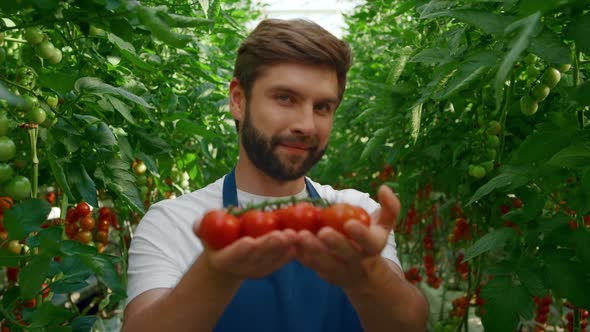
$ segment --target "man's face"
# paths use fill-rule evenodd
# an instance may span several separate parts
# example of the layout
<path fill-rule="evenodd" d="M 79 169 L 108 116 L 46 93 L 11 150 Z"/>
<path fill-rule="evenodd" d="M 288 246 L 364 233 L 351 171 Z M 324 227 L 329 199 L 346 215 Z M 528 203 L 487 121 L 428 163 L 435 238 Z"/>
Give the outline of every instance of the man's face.
<path fill-rule="evenodd" d="M 250 98 L 247 102 L 240 129 L 241 143 L 246 154 L 254 166 L 276 180 L 283 181 L 295 180 L 306 174 L 322 157 L 326 149 L 336 107 L 338 103 L 338 86 L 336 73 L 328 68 L 296 64 L 278 64 L 266 69 L 253 85 Z"/>

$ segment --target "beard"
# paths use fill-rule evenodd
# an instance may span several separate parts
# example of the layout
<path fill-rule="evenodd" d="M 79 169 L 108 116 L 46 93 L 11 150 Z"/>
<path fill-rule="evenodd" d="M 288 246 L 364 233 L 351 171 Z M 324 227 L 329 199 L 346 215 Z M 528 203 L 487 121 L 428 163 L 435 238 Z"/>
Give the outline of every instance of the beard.
<path fill-rule="evenodd" d="M 291 181 L 299 178 L 304 175 L 321 159 L 325 152 L 325 148 L 320 150 L 319 146 L 318 139 L 314 137 L 303 135 L 288 135 L 281 136 L 275 135 L 268 138 L 254 126 L 251 120 L 250 109 L 249 103 L 247 103 L 244 121 L 241 130 L 241 136 L 242 144 L 249 158 L 254 166 L 272 178 L 279 181 Z M 280 144 L 302 144 L 308 147 L 307 152 L 307 156 L 291 155 L 282 158 L 276 150 Z"/>

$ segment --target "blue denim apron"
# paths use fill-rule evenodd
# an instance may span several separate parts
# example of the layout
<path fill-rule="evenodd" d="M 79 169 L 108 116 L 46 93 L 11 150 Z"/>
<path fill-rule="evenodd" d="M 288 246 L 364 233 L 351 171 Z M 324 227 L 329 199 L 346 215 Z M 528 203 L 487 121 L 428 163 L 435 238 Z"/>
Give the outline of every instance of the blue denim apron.
<path fill-rule="evenodd" d="M 222 315 L 214 330 L 218 332 L 237 331 L 278 332 L 326 332 L 330 331 L 345 332 L 362 331 L 358 316 L 342 289 L 332 285 L 323 280 L 312 270 L 294 260 L 265 278 L 245 280 Z M 238 206 L 237 192 L 234 169 L 224 178 L 223 191 L 223 207 Z M 320 198 L 319 194 L 306 177 L 306 187 L 308 194 L 311 198 Z"/>

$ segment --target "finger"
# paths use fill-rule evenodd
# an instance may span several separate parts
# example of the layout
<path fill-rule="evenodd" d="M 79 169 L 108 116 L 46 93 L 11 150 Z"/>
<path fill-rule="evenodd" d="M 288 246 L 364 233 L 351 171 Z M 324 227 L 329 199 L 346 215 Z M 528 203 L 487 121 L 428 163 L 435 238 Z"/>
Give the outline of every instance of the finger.
<path fill-rule="evenodd" d="M 393 229 L 394 224 L 398 219 L 401 207 L 401 204 L 398 198 L 388 186 L 382 185 L 378 191 L 378 197 L 381 207 L 377 222 L 377 225 L 389 231 Z"/>
<path fill-rule="evenodd" d="M 349 264 L 355 262 L 360 261 L 362 257 L 361 256 L 359 251 L 353 245 L 353 243 L 350 239 L 336 231 L 327 228 L 318 232 L 318 239 L 322 241 L 325 246 L 329 249 L 332 255 L 333 255 L 343 263 Z M 356 223 L 359 221 L 350 221 L 346 223 Z"/>
<path fill-rule="evenodd" d="M 327 248 L 317 239 L 315 235 L 307 231 L 303 231 L 299 233 L 298 232 L 297 257 L 301 262 L 301 263 L 313 269 L 320 265 L 321 257 L 328 255 Z"/>
<path fill-rule="evenodd" d="M 367 227 L 359 222 L 348 221 L 344 226 L 344 227 L 352 241 L 351 243 L 357 246 L 357 251 L 364 256 L 373 256 L 379 254 L 384 246 L 387 239 L 388 230 L 387 231 L 380 227 Z"/>

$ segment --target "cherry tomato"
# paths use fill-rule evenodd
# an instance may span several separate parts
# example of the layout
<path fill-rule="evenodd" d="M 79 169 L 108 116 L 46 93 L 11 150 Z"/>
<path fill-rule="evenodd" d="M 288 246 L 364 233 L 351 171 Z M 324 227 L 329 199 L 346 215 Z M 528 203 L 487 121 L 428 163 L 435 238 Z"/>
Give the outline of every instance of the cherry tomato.
<path fill-rule="evenodd" d="M 77 223 L 77 222 L 80 218 L 75 208 L 71 208 L 67 210 L 66 217 L 66 222 L 70 224 Z"/>
<path fill-rule="evenodd" d="M 80 223 L 80 227 L 85 231 L 92 231 L 94 228 L 96 223 L 94 219 L 91 214 L 88 214 L 82 219 Z"/>
<path fill-rule="evenodd" d="M 23 200 L 31 196 L 31 182 L 25 176 L 17 175 L 10 180 L 5 184 L 4 191 L 7 195 L 17 200 Z"/>
<path fill-rule="evenodd" d="M 69 223 L 65 225 L 65 232 L 67 236 L 71 239 L 74 239 L 78 233 L 79 231 L 79 227 L 77 223 Z"/>
<path fill-rule="evenodd" d="M 279 224 L 278 220 L 277 215 L 271 212 L 258 210 L 249 210 L 240 216 L 241 226 L 242 235 L 246 236 L 250 236 L 256 238 L 275 230 L 279 230 Z"/>
<path fill-rule="evenodd" d="M 2 136 L 4 137 L 0 137 L 0 161 L 7 161 L 11 159 L 15 156 L 16 152 L 16 146 L 14 142 L 8 137 L 6 136 Z"/>
<path fill-rule="evenodd" d="M 93 238 L 92 233 L 89 231 L 80 231 L 75 237 L 75 239 L 84 244 L 87 244 L 91 242 Z"/>
<path fill-rule="evenodd" d="M 111 214 L 112 214 L 112 210 L 108 207 L 100 207 L 98 211 L 99 215 L 99 219 L 108 219 Z"/>
<path fill-rule="evenodd" d="M 353 206 L 354 209 L 356 213 L 356 219 L 366 226 L 369 227 L 371 223 L 371 219 L 369 214 L 366 211 L 366 210 L 361 207 L 357 206 Z"/>
<path fill-rule="evenodd" d="M 208 245 L 215 250 L 220 249 L 232 243 L 240 237 L 240 220 L 236 217 L 222 210 L 211 210 L 205 214 L 197 231 L 197 235 Z"/>
<path fill-rule="evenodd" d="M 352 205 L 345 203 L 336 203 L 320 211 L 319 219 L 321 227 L 330 227 L 341 233 L 346 234 L 344 230 L 344 224 L 349 220 L 358 218 L 355 209 Z"/>
<path fill-rule="evenodd" d="M 277 210 L 276 213 L 279 221 L 280 229 L 292 229 L 296 231 L 307 230 L 315 234 L 319 228 L 319 209 L 307 202 L 300 202 L 291 206 Z"/>
<path fill-rule="evenodd" d="M 90 207 L 86 202 L 82 201 L 76 205 L 76 214 L 82 218 L 89 214 L 91 212 L 91 208 Z"/>
<path fill-rule="evenodd" d="M 110 220 L 108 219 L 100 219 L 102 217 L 99 217 L 99 219 L 97 223 L 97 230 L 100 231 L 106 232 L 108 233 L 110 222 Z"/>
<path fill-rule="evenodd" d="M 21 251 L 22 247 L 18 240 L 10 240 L 8 244 L 8 250 L 13 253 L 17 255 L 19 255 Z"/>
<path fill-rule="evenodd" d="M 102 244 L 106 246 L 109 242 L 109 240 L 108 233 L 104 231 L 97 231 L 96 234 L 95 239 L 97 242 Z"/>

